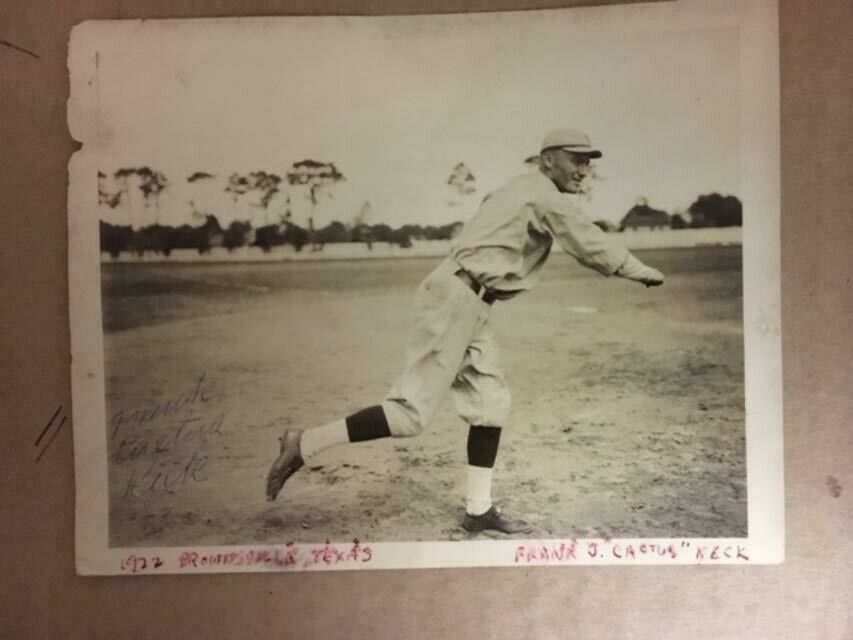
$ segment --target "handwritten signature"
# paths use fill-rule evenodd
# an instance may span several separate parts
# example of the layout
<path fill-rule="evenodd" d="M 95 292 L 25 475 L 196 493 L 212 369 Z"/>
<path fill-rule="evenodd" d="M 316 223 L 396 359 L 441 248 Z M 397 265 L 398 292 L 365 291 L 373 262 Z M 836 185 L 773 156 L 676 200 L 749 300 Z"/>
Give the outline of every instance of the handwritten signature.
<path fill-rule="evenodd" d="M 191 408 L 210 401 L 213 397 L 210 384 L 206 379 L 206 374 L 203 373 L 191 388 L 175 397 L 143 408 L 138 408 L 131 410 L 119 410 L 111 417 L 111 438 L 115 439 L 121 431 L 139 429 L 164 417 L 174 417 Z"/>
<path fill-rule="evenodd" d="M 124 500 L 174 492 L 189 485 L 207 481 L 210 475 L 205 471 L 211 459 L 206 450 L 209 440 L 225 436 L 225 412 L 213 414 L 212 407 L 215 396 L 206 374 L 202 373 L 186 391 L 163 402 L 131 410 L 120 410 L 113 415 L 111 423 L 111 460 L 116 466 L 130 463 L 128 471 L 115 471 L 122 474 L 120 497 Z"/>

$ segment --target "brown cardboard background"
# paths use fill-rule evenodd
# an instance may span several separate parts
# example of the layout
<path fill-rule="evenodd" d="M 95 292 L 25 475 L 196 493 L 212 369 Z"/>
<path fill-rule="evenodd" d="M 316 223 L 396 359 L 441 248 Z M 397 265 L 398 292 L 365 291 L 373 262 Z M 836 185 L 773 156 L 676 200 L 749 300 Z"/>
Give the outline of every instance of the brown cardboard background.
<path fill-rule="evenodd" d="M 0 279 L 3 295 L 0 318 L 0 637 L 189 637 L 578 638 L 853 638 L 853 573 L 850 568 L 853 515 L 853 409 L 850 320 L 853 310 L 849 243 L 853 237 L 853 189 L 851 40 L 853 5 L 849 0 L 780 0 L 782 87 L 782 255 L 787 551 L 786 564 L 764 567 L 567 568 L 448 570 L 286 575 L 238 575 L 84 578 L 75 576 L 73 556 L 74 488 L 70 423 L 65 425 L 39 464 L 33 443 L 58 406 L 70 414 L 66 220 L 67 161 L 74 148 L 65 123 L 67 36 L 72 25 L 89 18 L 362 13 L 408 13 L 557 7 L 593 3 L 462 0 L 302 0 L 295 2 L 218 0 L 213 2 L 92 0 L 69 3 L 35 1 L 0 5 L 0 38 L 35 55 L 0 44 Z M 830 475 L 842 486 L 838 498 L 829 490 Z"/>

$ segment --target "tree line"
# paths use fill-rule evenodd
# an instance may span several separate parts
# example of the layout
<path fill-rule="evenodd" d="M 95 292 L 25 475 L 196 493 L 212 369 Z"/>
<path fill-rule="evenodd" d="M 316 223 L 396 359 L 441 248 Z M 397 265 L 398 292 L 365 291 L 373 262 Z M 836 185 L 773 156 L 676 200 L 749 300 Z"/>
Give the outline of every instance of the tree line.
<path fill-rule="evenodd" d="M 726 196 L 716 193 L 712 193 L 699 196 L 689 207 L 685 213 L 676 213 L 671 215 L 665 211 L 650 206 L 645 198 L 639 198 L 636 205 L 632 207 L 617 225 L 605 220 L 598 220 L 594 223 L 606 231 L 622 231 L 641 228 L 654 229 L 691 229 L 715 227 L 742 227 L 742 203 L 736 196 Z"/>
<path fill-rule="evenodd" d="M 214 188 L 214 192 L 225 196 L 235 209 L 242 203 L 262 212 L 265 223 L 255 227 L 249 220 L 235 220 L 223 226 L 208 203 L 194 195 L 187 203 L 193 220 L 202 224 L 163 225 L 159 220 L 161 198 L 173 185 L 163 173 L 146 166 L 117 169 L 109 178 L 104 172 L 98 171 L 99 205 L 112 209 L 132 202 L 131 193 L 138 189 L 147 215 L 154 211 L 156 223 L 138 227 L 100 222 L 100 250 L 117 258 L 123 251 L 141 255 L 152 252 L 168 256 L 175 249 L 192 249 L 203 255 L 215 247 L 223 247 L 230 252 L 241 247 L 253 246 L 267 252 L 278 246 L 290 245 L 298 252 L 307 246 L 316 251 L 328 244 L 351 242 L 365 243 L 370 249 L 375 242 L 396 244 L 401 247 L 411 247 L 413 240 L 449 240 L 464 226 L 459 222 L 439 226 L 410 224 L 395 228 L 383 223 L 369 225 L 364 221 L 369 215 L 370 203 L 366 201 L 348 223 L 335 220 L 320 228 L 315 228 L 313 215 L 322 198 L 335 198 L 331 187 L 347 179 L 334 163 L 308 159 L 293 163 L 283 176 L 263 170 L 230 174 L 223 187 L 215 185 L 216 175 L 197 170 L 186 178 L 186 183 L 201 188 Z M 690 228 L 740 226 L 742 222 L 742 206 L 739 198 L 713 193 L 699 196 L 690 206 L 685 214 L 673 214 L 651 207 L 643 197 L 627 213 L 618 225 L 601 219 L 595 223 L 606 231 L 621 231 L 632 228 Z M 459 206 L 463 198 L 476 195 L 476 178 L 464 163 L 458 163 L 452 170 L 446 184 L 451 193 L 447 206 Z M 307 225 L 301 226 L 294 221 L 291 211 L 291 196 L 301 193 L 309 204 L 311 213 L 307 217 Z M 278 215 L 268 216 L 270 207 L 276 196 Z"/>
<path fill-rule="evenodd" d="M 347 179 L 334 164 L 307 159 L 294 163 L 283 176 L 263 170 L 256 170 L 243 174 L 234 172 L 228 177 L 222 193 L 230 198 L 233 205 L 244 201 L 251 207 L 267 211 L 276 195 L 281 193 L 280 185 L 284 182 L 303 192 L 312 205 L 317 206 L 321 193 L 326 193 L 330 187 Z M 175 186 L 163 173 L 147 166 L 118 169 L 109 176 L 102 171 L 98 172 L 99 205 L 114 209 L 132 202 L 131 195 L 137 188 L 142 197 L 144 209 L 159 212 L 162 195 Z M 196 171 L 186 178 L 186 185 L 194 185 L 197 191 L 214 185 L 215 175 L 202 171 Z M 215 212 L 209 210 L 209 204 L 192 196 L 187 203 L 194 219 L 205 220 Z M 290 193 L 285 193 L 284 212 L 282 219 L 289 217 Z"/>
<path fill-rule="evenodd" d="M 140 255 L 150 252 L 168 255 L 175 249 L 193 249 L 203 254 L 220 245 L 230 251 L 246 246 L 256 246 L 267 252 L 277 246 L 290 245 L 298 252 L 308 245 L 313 250 L 321 250 L 325 244 L 351 242 L 365 243 L 370 249 L 375 242 L 394 244 L 409 248 L 414 240 L 448 240 L 463 226 L 459 221 L 441 226 L 409 224 L 396 228 L 384 223 L 370 224 L 364 222 L 371 210 L 367 200 L 347 223 L 336 220 L 316 229 L 314 214 L 323 199 L 334 199 L 333 186 L 347 179 L 334 163 L 305 159 L 295 163 L 282 175 L 262 170 L 230 174 L 223 188 L 213 183 L 217 176 L 198 170 L 187 177 L 186 182 L 195 193 L 187 202 L 193 220 L 202 224 L 162 225 L 159 218 L 162 195 L 174 186 L 163 173 L 146 166 L 119 169 L 110 175 L 98 171 L 99 205 L 113 210 L 124 205 L 132 207 L 134 193 L 142 197 L 142 207 L 146 216 L 154 215 L 155 223 L 137 227 L 100 221 L 100 250 L 117 258 L 123 251 Z M 198 197 L 204 188 L 226 196 L 230 204 L 223 207 L 237 212 L 240 203 L 261 211 L 264 222 L 256 227 L 247 219 L 235 220 L 223 226 L 209 203 Z M 462 162 L 453 168 L 446 183 L 454 197 L 453 204 L 476 191 L 474 176 Z M 310 211 L 305 225 L 297 224 L 291 211 L 292 197 L 305 197 Z M 270 214 L 271 203 L 277 198 L 276 213 Z"/>
<path fill-rule="evenodd" d="M 177 227 L 155 224 L 134 230 L 131 226 L 114 225 L 100 220 L 100 250 L 117 258 L 123 251 L 140 255 L 151 252 L 168 256 L 175 249 L 190 249 L 202 254 L 209 253 L 213 247 L 223 247 L 231 252 L 240 247 L 253 246 L 269 253 L 274 247 L 288 245 L 298 252 L 307 246 L 314 251 L 320 250 L 327 244 L 356 242 L 366 244 L 369 250 L 375 242 L 395 244 L 404 248 L 411 247 L 414 240 L 449 240 L 462 228 L 461 222 L 438 226 L 409 224 L 394 228 L 386 224 L 369 225 L 362 223 L 350 227 L 336 220 L 318 229 L 306 229 L 292 222 L 268 225 L 255 229 L 247 222 L 235 221 L 223 229 L 214 215 L 207 215 L 204 224 L 199 227 L 183 225 Z"/>

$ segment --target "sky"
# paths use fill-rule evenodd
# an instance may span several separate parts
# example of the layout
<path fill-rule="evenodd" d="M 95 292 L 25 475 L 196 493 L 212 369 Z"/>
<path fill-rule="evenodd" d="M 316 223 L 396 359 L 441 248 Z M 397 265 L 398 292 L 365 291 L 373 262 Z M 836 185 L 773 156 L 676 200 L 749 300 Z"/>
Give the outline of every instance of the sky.
<path fill-rule="evenodd" d="M 686 209 L 701 193 L 739 194 L 739 32 L 726 19 L 674 21 L 665 29 L 656 13 L 676 10 L 646 6 L 626 12 L 619 8 L 456 16 L 258 20 L 247 22 L 149 22 L 127 25 L 99 41 L 97 72 L 91 89 L 96 97 L 100 169 L 108 174 L 120 167 L 147 165 L 164 173 L 171 181 L 156 212 L 167 225 L 186 221 L 194 187 L 187 186 L 184 179 L 197 170 L 217 175 L 204 198 L 228 209 L 220 194 L 228 175 L 262 169 L 284 175 L 294 162 L 308 158 L 334 163 L 347 179 L 325 202 L 319 223 L 355 216 L 369 202 L 370 222 L 441 224 L 470 217 L 482 197 L 524 170 L 523 159 L 536 153 L 547 130 L 571 126 L 586 131 L 604 155 L 596 164 L 600 177 L 580 203 L 591 218 L 618 221 L 641 196 L 653 206 L 672 212 Z M 475 175 L 477 192 L 451 208 L 447 177 L 460 161 Z M 284 209 L 283 196 L 270 205 L 271 212 Z M 296 208 L 308 206 L 303 197 Z"/>

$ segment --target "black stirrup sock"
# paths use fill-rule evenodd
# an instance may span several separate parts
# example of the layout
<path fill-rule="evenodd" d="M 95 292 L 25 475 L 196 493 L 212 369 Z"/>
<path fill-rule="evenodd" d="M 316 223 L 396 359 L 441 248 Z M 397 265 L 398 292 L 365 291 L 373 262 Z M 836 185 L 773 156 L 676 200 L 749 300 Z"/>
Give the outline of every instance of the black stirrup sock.
<path fill-rule="evenodd" d="M 364 409 L 349 416 L 345 419 L 350 442 L 359 442 L 392 436 L 384 412 L 380 405 L 376 405 Z"/>
<path fill-rule="evenodd" d="M 468 464 L 474 466 L 488 468 L 493 468 L 496 460 L 501 433 L 501 427 L 470 425 L 467 446 Z"/>

